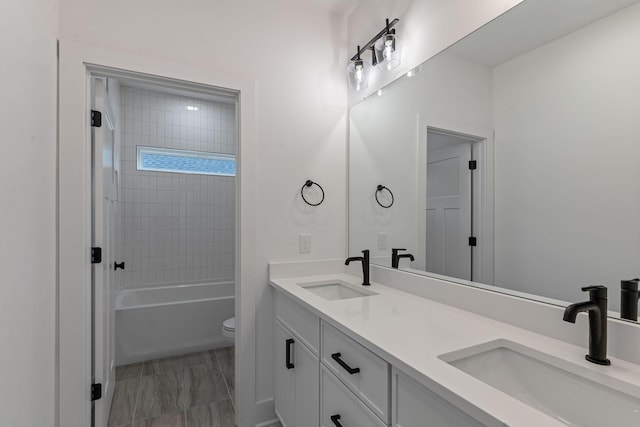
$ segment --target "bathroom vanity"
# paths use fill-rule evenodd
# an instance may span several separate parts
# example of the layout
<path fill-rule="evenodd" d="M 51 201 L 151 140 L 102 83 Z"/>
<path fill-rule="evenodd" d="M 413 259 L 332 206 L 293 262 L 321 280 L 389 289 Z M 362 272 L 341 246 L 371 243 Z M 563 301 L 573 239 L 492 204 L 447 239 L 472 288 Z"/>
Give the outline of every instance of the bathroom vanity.
<path fill-rule="evenodd" d="M 585 361 L 586 348 L 578 346 L 380 284 L 374 274 L 371 286 L 363 287 L 359 275 L 347 274 L 341 260 L 300 263 L 270 263 L 270 283 L 275 292 L 275 409 L 284 427 L 423 426 L 559 426 L 566 425 L 597 426 L 608 425 L 625 426 L 640 425 L 640 366 L 614 357 L 608 368 Z"/>

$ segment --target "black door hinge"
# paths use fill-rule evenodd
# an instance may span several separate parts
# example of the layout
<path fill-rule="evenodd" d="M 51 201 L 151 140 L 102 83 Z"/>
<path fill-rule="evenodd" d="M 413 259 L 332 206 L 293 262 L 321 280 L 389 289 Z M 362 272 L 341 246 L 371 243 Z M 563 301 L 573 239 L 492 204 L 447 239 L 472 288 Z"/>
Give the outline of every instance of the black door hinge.
<path fill-rule="evenodd" d="M 102 261 L 102 248 L 98 247 L 92 247 L 91 250 L 91 263 L 94 264 L 101 263 Z"/>
<path fill-rule="evenodd" d="M 472 170 L 476 170 L 477 168 L 477 161 L 475 160 L 470 160 L 469 163 L 469 169 Z"/>
<path fill-rule="evenodd" d="M 94 127 L 101 127 L 102 125 L 102 113 L 99 111 L 95 110 L 91 110 L 91 126 Z"/>
<path fill-rule="evenodd" d="M 477 247 L 477 238 L 475 237 L 469 237 L 469 246 L 475 247 L 476 245 Z"/>
<path fill-rule="evenodd" d="M 91 401 L 95 401 L 101 399 L 102 397 L 102 386 L 101 382 L 96 384 L 92 384 L 91 389 Z"/>

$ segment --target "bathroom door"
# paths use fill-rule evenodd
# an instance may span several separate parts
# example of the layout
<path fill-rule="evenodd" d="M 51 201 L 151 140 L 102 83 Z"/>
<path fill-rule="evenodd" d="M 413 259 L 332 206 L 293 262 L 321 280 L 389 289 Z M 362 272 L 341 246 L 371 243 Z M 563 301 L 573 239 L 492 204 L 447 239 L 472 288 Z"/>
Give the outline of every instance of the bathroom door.
<path fill-rule="evenodd" d="M 471 172 L 469 168 L 469 161 L 471 157 L 471 143 L 465 142 L 448 147 L 428 152 L 427 157 L 427 181 L 426 244 L 426 271 L 467 280 L 471 280 L 471 248 L 468 241 L 471 235 L 472 213 L 472 189 Z"/>
<path fill-rule="evenodd" d="M 102 251 L 102 261 L 93 264 L 92 279 L 92 320 L 93 324 L 92 351 L 92 383 L 102 385 L 102 397 L 93 402 L 93 426 L 98 427 L 106 427 L 115 385 L 115 352 L 114 348 L 115 326 L 114 297 L 115 293 L 114 264 L 116 203 L 117 193 L 115 130 L 113 120 L 114 116 L 108 99 L 105 79 L 92 78 L 93 94 L 92 109 L 102 114 L 101 126 L 92 126 L 92 153 L 93 157 L 92 194 L 93 209 L 92 220 L 92 247 L 99 247 Z"/>

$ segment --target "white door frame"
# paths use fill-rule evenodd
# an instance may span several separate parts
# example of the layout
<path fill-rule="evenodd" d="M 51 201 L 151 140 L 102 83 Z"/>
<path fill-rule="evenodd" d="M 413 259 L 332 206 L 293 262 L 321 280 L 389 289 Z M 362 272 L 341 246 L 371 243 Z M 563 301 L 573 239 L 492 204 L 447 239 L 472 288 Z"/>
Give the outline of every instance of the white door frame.
<path fill-rule="evenodd" d="M 252 286 L 258 276 L 252 242 L 255 231 L 255 183 L 256 159 L 255 124 L 255 90 L 253 80 L 221 65 L 220 69 L 205 69 L 179 63 L 68 41 L 60 40 L 59 81 L 58 211 L 58 243 L 57 376 L 58 380 L 57 401 L 57 425 L 67 427 L 86 427 L 90 425 L 91 413 L 90 387 L 91 379 L 91 306 L 90 295 L 91 274 L 90 253 L 91 231 L 91 147 L 89 116 L 90 102 L 89 77 L 92 71 L 106 68 L 124 70 L 166 81 L 180 81 L 205 90 L 216 87 L 232 88 L 239 93 L 237 165 L 238 175 L 236 182 L 236 353 L 236 409 L 238 425 L 243 427 L 253 425 L 256 406 L 255 391 L 255 295 Z"/>

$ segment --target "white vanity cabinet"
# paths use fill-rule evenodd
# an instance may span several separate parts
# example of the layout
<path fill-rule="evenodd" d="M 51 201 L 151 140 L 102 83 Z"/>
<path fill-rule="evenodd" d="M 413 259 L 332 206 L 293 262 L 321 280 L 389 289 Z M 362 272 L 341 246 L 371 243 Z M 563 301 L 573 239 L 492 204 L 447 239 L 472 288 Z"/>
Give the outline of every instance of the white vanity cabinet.
<path fill-rule="evenodd" d="M 468 415 L 447 401 L 401 372 L 393 368 L 392 373 L 392 427 L 441 427 L 445 426 L 466 427 L 480 427 L 484 425 Z"/>
<path fill-rule="evenodd" d="M 275 346 L 275 410 L 284 427 L 455 427 L 478 427 L 483 425 L 449 402 L 400 371 L 372 351 L 312 313 L 287 295 L 277 291 L 276 297 Z"/>
<path fill-rule="evenodd" d="M 284 295 L 278 294 L 277 298 L 277 319 L 275 323 L 275 387 L 274 392 L 276 412 L 284 427 L 317 427 L 319 418 L 319 366 L 318 349 L 319 319 L 299 305 Z"/>

